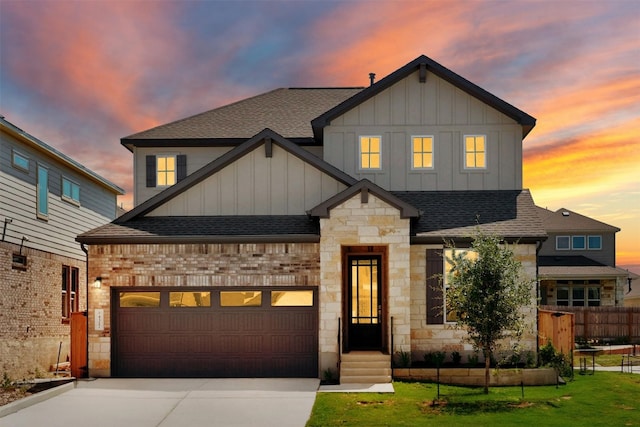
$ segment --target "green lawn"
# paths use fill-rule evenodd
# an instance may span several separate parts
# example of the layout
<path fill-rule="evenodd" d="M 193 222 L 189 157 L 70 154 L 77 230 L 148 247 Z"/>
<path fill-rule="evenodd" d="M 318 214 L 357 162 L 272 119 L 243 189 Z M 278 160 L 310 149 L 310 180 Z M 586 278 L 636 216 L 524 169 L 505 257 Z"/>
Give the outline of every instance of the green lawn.
<path fill-rule="evenodd" d="M 595 375 L 575 375 L 574 380 L 558 388 L 554 386 L 524 387 L 524 399 L 521 387 L 491 387 L 489 395 L 483 395 L 482 389 L 440 385 L 440 400 L 437 401 L 437 384 L 426 383 L 394 382 L 395 394 L 362 393 L 318 393 L 311 417 L 306 426 L 426 426 L 540 426 L 640 426 L 640 375 L 611 372 L 596 372 Z"/>

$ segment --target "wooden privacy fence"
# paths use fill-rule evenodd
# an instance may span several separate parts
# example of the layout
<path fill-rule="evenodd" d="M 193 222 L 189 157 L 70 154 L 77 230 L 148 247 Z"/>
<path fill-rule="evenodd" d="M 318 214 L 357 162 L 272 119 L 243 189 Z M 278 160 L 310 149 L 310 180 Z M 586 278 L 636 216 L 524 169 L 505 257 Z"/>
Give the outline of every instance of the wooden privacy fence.
<path fill-rule="evenodd" d="M 574 313 L 574 331 L 576 339 L 591 340 L 596 340 L 609 343 L 632 344 L 636 344 L 640 343 L 640 307 L 576 307 L 543 306 L 540 311 L 558 311 Z"/>
<path fill-rule="evenodd" d="M 574 347 L 575 338 L 574 333 L 574 314 L 563 310 L 540 309 L 538 312 L 538 343 L 540 347 L 544 346 L 550 341 L 556 350 L 564 354 L 571 354 Z"/>

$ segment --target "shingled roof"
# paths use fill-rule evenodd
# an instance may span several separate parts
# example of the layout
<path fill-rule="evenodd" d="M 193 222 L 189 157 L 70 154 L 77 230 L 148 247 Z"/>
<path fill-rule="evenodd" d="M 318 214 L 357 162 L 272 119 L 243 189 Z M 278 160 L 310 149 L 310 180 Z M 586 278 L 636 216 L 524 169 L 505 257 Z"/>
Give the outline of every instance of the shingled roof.
<path fill-rule="evenodd" d="M 313 141 L 312 120 L 338 104 L 360 92 L 363 88 L 359 88 L 281 88 L 192 116 L 122 138 L 121 143 L 131 150 L 131 146 L 142 146 L 149 144 L 156 146 L 163 143 L 176 145 L 176 139 L 182 145 L 189 144 L 194 145 L 212 143 L 232 143 L 250 138 L 266 127 L 295 142 Z"/>
<path fill-rule="evenodd" d="M 391 192 L 395 196 L 421 210 L 421 218 L 412 226 L 412 243 L 442 243 L 444 239 L 470 240 L 477 227 L 486 232 L 498 235 L 508 240 L 525 242 L 545 240 L 547 235 L 540 219 L 537 214 L 536 207 L 528 190 L 500 190 L 492 191 L 485 190 L 481 191 L 429 191 Z"/>

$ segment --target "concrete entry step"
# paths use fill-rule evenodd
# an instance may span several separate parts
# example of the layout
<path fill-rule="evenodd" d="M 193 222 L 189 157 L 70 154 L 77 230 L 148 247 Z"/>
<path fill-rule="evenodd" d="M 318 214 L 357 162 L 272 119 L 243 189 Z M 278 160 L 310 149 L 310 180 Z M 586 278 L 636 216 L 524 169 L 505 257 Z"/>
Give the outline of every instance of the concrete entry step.
<path fill-rule="evenodd" d="M 391 356 L 377 351 L 359 351 L 347 353 L 341 355 L 340 375 L 340 384 L 377 383 L 391 383 Z"/>

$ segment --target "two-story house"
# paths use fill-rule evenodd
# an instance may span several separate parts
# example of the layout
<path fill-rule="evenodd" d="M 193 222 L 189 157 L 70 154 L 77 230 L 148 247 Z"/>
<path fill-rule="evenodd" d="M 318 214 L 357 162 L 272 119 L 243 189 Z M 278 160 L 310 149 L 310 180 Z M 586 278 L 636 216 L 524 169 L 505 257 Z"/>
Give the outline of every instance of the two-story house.
<path fill-rule="evenodd" d="M 616 234 L 620 229 L 564 208 L 553 211 L 538 207 L 538 211 L 549 238 L 541 246 L 538 259 L 541 305 L 590 307 L 594 306 L 624 306 L 624 294 L 628 286 L 629 272 L 616 267 Z"/>
<path fill-rule="evenodd" d="M 535 119 L 423 55 L 366 88 L 281 88 L 121 139 L 122 144 L 134 154 L 135 208 L 109 224 L 80 235 L 77 240 L 89 245 L 89 277 L 101 279 L 101 288 L 92 288 L 89 308 L 90 374 L 96 376 L 320 377 L 331 371 L 344 382 L 389 382 L 390 356 L 401 350 L 420 360 L 426 351 L 473 352 L 446 314 L 445 285 L 438 278 L 445 270 L 445 240 L 465 247 L 478 227 L 515 243 L 515 251 L 530 279 L 536 276 L 536 247 L 547 237 L 529 192 L 522 188 L 522 141 L 535 125 Z M 532 285 L 532 303 L 526 309 L 532 326 L 522 343 L 534 352 L 536 348 L 535 289 Z"/>
<path fill-rule="evenodd" d="M 70 354 L 70 320 L 72 312 L 86 310 L 86 254 L 75 240 L 78 234 L 109 222 L 117 216 L 117 195 L 123 194 L 123 190 L 54 148 L 0 117 L 0 225 L 1 229 L 0 250 L 0 369 L 14 379 L 46 372 L 53 363 L 66 361 Z"/>

